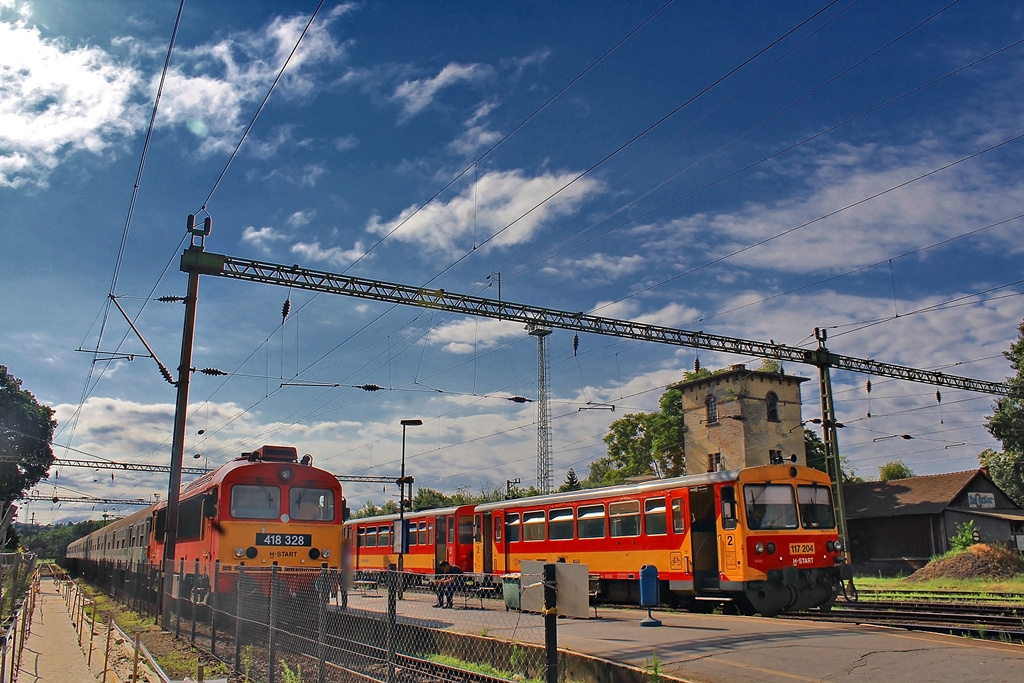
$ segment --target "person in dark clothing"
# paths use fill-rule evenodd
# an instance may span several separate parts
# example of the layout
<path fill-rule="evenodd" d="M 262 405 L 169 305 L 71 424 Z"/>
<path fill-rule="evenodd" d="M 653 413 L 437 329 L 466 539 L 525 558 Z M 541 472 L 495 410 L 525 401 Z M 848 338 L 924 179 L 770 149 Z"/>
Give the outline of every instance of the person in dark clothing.
<path fill-rule="evenodd" d="M 437 603 L 433 607 L 451 609 L 453 605 L 453 596 L 456 589 L 462 586 L 463 578 L 463 571 L 458 565 L 453 565 L 446 561 L 442 561 L 438 566 L 435 578 L 432 582 L 437 599 Z"/>

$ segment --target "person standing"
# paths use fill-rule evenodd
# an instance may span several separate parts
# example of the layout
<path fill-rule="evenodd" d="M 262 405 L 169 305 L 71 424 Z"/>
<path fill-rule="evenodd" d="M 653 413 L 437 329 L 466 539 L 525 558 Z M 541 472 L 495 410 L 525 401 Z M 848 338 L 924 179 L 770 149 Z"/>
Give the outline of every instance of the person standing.
<path fill-rule="evenodd" d="M 461 587 L 463 582 L 463 571 L 459 566 L 451 564 L 447 561 L 442 561 L 438 566 L 435 578 L 432 582 L 438 602 L 433 607 L 451 609 L 453 605 L 453 596 L 456 589 Z"/>

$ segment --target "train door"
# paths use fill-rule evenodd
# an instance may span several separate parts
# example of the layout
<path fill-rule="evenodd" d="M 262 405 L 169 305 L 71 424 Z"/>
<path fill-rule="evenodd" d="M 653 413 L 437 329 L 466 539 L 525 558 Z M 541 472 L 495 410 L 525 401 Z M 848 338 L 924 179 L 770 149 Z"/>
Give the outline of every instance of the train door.
<path fill-rule="evenodd" d="M 447 535 L 447 517 L 439 514 L 436 519 L 434 565 L 436 566 L 446 559 Z"/>
<path fill-rule="evenodd" d="M 477 515 L 478 520 L 477 539 L 480 544 L 473 547 L 481 547 L 481 553 L 482 565 L 480 571 L 486 574 L 493 574 L 493 545 L 492 541 L 493 535 L 493 513 L 488 511 Z"/>
<path fill-rule="evenodd" d="M 713 487 L 709 486 L 690 487 L 689 494 L 691 521 L 691 546 L 693 561 L 694 586 L 696 590 L 717 590 L 719 585 L 718 550 L 715 493 Z"/>
<path fill-rule="evenodd" d="M 455 548 L 456 530 L 455 515 L 449 515 L 446 517 L 447 523 L 447 538 L 445 552 L 445 560 L 451 563 L 455 564 Z"/>

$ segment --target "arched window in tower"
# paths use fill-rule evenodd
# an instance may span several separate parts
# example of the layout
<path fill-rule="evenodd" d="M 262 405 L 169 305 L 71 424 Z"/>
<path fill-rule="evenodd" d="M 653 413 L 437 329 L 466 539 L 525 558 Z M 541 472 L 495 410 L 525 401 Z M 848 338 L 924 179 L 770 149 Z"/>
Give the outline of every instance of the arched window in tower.
<path fill-rule="evenodd" d="M 780 422 L 778 405 L 779 401 L 777 394 L 774 392 L 768 392 L 765 398 L 766 414 L 767 421 Z"/>
<path fill-rule="evenodd" d="M 705 401 L 706 413 L 706 417 L 705 422 L 708 424 L 713 424 L 718 422 L 717 398 L 712 395 L 707 397 Z"/>

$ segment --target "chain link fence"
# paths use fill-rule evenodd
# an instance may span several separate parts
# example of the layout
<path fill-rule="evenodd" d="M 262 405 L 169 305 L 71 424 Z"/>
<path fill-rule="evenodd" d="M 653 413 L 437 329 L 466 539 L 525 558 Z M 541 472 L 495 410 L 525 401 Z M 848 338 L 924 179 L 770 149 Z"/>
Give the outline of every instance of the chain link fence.
<path fill-rule="evenodd" d="M 545 649 L 545 620 L 550 630 L 554 616 L 544 616 L 540 605 L 523 612 L 520 577 L 482 578 L 462 574 L 455 583 L 436 585 L 423 575 L 391 571 L 359 574 L 345 579 L 334 570 L 284 567 L 255 567 L 214 563 L 207 569 L 196 563 L 180 562 L 166 567 L 165 591 L 160 590 L 160 574 L 142 566 L 101 569 L 92 573 L 97 585 L 141 613 L 159 615 L 166 629 L 231 665 L 241 680 L 263 683 L 378 681 L 397 683 L 428 681 L 546 681 L 553 666 Z"/>
<path fill-rule="evenodd" d="M 37 575 L 36 569 L 37 561 L 36 555 L 32 553 L 1 553 L 0 558 L 0 623 L 3 627 L 0 631 L 0 683 L 6 683 L 16 679 L 35 603 Z"/>

